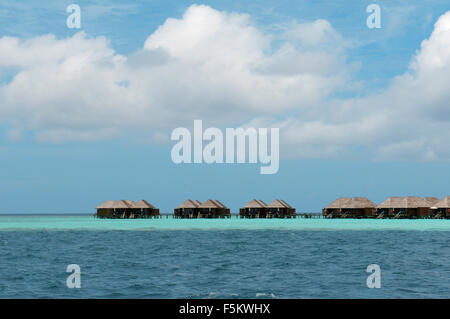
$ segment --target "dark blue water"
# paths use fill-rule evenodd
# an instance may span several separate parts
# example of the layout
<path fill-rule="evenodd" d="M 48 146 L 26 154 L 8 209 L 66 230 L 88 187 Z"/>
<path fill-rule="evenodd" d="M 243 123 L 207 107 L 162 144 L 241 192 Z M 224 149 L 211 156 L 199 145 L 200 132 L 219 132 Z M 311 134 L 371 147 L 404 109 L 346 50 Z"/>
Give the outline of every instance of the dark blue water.
<path fill-rule="evenodd" d="M 22 231 L 0 232 L 0 297 L 5 298 L 243 298 L 450 298 L 450 232 L 394 231 L 304 231 L 254 230 L 190 231 Z M 381 266 L 381 289 L 369 289 L 366 285 L 366 266 L 375 263 Z M 81 289 L 66 288 L 67 264 L 78 264 L 81 268 Z"/>

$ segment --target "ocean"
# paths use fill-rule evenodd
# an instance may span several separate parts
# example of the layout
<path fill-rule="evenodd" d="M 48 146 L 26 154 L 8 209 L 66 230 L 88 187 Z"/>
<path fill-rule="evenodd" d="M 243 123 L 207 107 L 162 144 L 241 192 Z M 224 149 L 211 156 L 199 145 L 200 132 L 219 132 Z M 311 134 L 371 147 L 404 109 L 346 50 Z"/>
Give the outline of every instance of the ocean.
<path fill-rule="evenodd" d="M 103 220 L 88 216 L 0 216 L 0 298 L 450 298 L 450 220 L 427 220 L 277 219 L 206 219 L 192 220 L 168 218 L 135 220 Z M 68 288 L 65 281 L 70 274 L 66 270 L 68 264 L 78 264 L 81 270 L 81 288 Z M 370 263 L 380 266 L 381 288 L 368 288 L 366 282 L 368 276 L 367 267 Z"/>

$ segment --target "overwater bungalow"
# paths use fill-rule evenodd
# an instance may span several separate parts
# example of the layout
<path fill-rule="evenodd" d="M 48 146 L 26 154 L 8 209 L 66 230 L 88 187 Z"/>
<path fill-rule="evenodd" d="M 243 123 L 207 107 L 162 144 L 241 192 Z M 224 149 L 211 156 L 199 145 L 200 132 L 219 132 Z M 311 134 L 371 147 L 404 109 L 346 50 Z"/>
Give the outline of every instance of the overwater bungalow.
<path fill-rule="evenodd" d="M 142 200 L 137 203 L 131 200 L 121 200 L 117 201 L 113 200 L 109 200 L 96 207 L 97 211 L 96 217 L 101 218 L 150 218 L 159 215 L 159 210 L 145 200 Z"/>
<path fill-rule="evenodd" d="M 249 202 L 242 208 L 240 210 L 239 214 L 241 218 L 264 218 L 268 217 L 268 209 L 267 204 L 265 204 L 262 200 L 258 200 L 254 199 Z"/>
<path fill-rule="evenodd" d="M 126 201 L 122 200 L 117 201 L 115 200 L 109 200 L 96 207 L 98 208 L 97 209 L 97 217 L 100 218 L 125 218 L 125 217 L 130 215 L 132 210 L 130 206 Z"/>
<path fill-rule="evenodd" d="M 150 217 L 159 216 L 160 214 L 159 209 L 155 207 L 151 204 L 145 200 L 140 200 L 139 202 L 135 203 L 134 202 L 133 212 L 135 216 L 135 218 L 146 218 Z"/>
<path fill-rule="evenodd" d="M 268 205 L 267 204 L 269 218 L 288 218 L 295 217 L 296 213 L 296 210 L 283 200 L 276 199 L 273 201 Z"/>
<path fill-rule="evenodd" d="M 188 199 L 176 208 L 174 210 L 174 216 L 178 218 L 197 218 L 199 214 L 200 210 L 199 206 L 202 204 L 200 202 L 196 200 L 192 201 L 193 200 Z"/>
<path fill-rule="evenodd" d="M 371 201 L 365 197 L 354 197 L 352 198 L 339 198 L 334 201 L 322 210 L 322 213 L 325 218 L 374 218 L 376 211 L 376 204 Z"/>
<path fill-rule="evenodd" d="M 425 200 L 417 196 L 409 196 L 407 197 L 391 197 L 387 199 L 377 206 L 377 213 L 380 219 L 381 218 L 425 218 L 430 216 L 430 204 Z"/>
<path fill-rule="evenodd" d="M 435 218 L 450 218 L 450 196 L 447 196 L 435 204 L 432 210 L 432 217 Z"/>
<path fill-rule="evenodd" d="M 203 218 L 221 218 L 230 217 L 230 209 L 229 209 L 219 201 L 217 200 L 212 200 L 210 199 L 199 205 L 199 213 L 198 217 Z"/>

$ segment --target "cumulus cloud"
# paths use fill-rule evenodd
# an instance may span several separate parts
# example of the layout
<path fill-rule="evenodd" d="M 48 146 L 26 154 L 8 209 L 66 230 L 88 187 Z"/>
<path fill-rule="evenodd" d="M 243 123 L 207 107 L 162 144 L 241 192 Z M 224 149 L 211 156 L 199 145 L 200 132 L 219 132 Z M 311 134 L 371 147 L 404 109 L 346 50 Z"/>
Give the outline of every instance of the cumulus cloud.
<path fill-rule="evenodd" d="M 413 57 L 408 69 L 403 75 L 396 77 L 386 89 L 379 93 L 363 97 L 328 101 L 326 105 L 315 109 L 311 116 L 289 117 L 279 121 L 267 122 L 264 124 L 280 127 L 286 152 L 295 157 L 304 157 L 341 156 L 351 154 L 351 150 L 357 148 L 366 150 L 376 159 L 394 159 L 428 161 L 450 159 L 450 76 L 450 11 L 439 18 L 430 37 L 422 42 L 421 47 Z"/>
<path fill-rule="evenodd" d="M 12 129 L 6 135 L 12 140 L 18 140 L 30 131 L 38 141 L 59 142 L 76 140 L 87 141 L 111 138 L 140 129 L 155 143 L 163 142 L 174 127 L 191 125 L 194 119 L 203 119 L 207 125 L 235 127 L 239 125 L 272 126 L 280 127 L 281 154 L 297 157 L 324 157 L 350 154 L 356 148 L 362 148 L 381 158 L 403 158 L 419 160 L 448 159 L 450 109 L 447 102 L 450 96 L 450 12 L 440 17 L 429 39 L 425 40 L 412 59 L 408 70 L 380 93 L 357 98 L 333 98 L 340 92 L 356 89 L 356 82 L 351 78 L 355 66 L 346 61 L 347 41 L 325 20 L 289 24 L 283 32 L 275 34 L 265 33 L 255 25 L 249 15 L 218 11 L 208 6 L 190 6 L 180 19 L 169 18 L 147 38 L 142 48 L 127 56 L 117 54 L 104 37 L 91 37 L 82 32 L 66 39 L 58 39 L 50 34 L 26 40 L 8 37 L 0 37 L 0 86 L 0 119 Z"/>
<path fill-rule="evenodd" d="M 286 111 L 311 107 L 325 102 L 327 96 L 348 84 L 349 75 L 345 66 L 345 57 L 340 53 L 331 53 L 317 46 L 320 41 L 327 42 L 330 35 L 338 36 L 329 23 L 323 20 L 296 26 L 286 32 L 288 37 L 279 49 L 272 46 L 273 35 L 264 33 L 254 26 L 249 15 L 243 14 L 220 12 L 209 7 L 194 5 L 188 8 L 181 19 L 168 19 L 146 40 L 143 48 L 127 57 L 116 54 L 104 37 L 92 38 L 82 32 L 66 39 L 56 39 L 52 34 L 26 40 L 4 37 L 0 39 L 0 69 L 15 73 L 12 80 L 0 88 L 1 118 L 6 122 L 19 122 L 23 129 L 32 131 L 39 140 L 60 141 L 78 139 L 95 139 L 96 130 L 100 139 L 106 137 L 108 132 L 123 131 L 131 127 L 158 130 L 166 130 L 177 125 L 186 125 L 186 121 L 201 118 L 217 125 L 224 125 L 230 122 L 239 123 L 260 114 L 281 114 Z M 308 37 L 312 31 L 316 36 L 313 44 Z"/>

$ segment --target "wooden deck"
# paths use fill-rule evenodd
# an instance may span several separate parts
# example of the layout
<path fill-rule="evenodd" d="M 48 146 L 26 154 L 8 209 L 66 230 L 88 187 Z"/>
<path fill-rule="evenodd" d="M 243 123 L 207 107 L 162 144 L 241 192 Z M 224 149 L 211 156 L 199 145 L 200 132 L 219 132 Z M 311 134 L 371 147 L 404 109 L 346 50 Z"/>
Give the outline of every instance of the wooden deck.
<path fill-rule="evenodd" d="M 323 218 L 322 213 L 298 213 L 289 217 L 271 217 L 267 218 L 253 217 L 245 217 L 238 214 L 232 214 L 227 216 L 207 217 L 208 216 L 202 217 L 192 217 L 194 218 L 186 217 L 182 217 L 176 216 L 172 213 L 163 213 L 153 216 L 148 216 L 143 219 L 166 219 L 170 218 L 179 219 L 294 219 L 299 218 L 310 219 L 312 218 L 317 219 Z M 122 216 L 118 218 L 116 217 L 108 218 L 111 219 L 138 219 L 131 216 L 129 217 Z M 109 217 L 100 217 L 103 219 Z M 96 213 L 94 216 L 97 217 Z M 141 219 L 143 218 L 138 218 Z"/>

